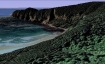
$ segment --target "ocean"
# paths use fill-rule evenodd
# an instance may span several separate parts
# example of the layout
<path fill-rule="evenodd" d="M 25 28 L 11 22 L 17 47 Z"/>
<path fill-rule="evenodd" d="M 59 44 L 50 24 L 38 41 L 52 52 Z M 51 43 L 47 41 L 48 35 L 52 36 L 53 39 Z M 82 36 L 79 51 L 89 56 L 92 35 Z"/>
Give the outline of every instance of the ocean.
<path fill-rule="evenodd" d="M 11 15 L 13 11 L 18 10 L 25 9 L 23 8 L 0 8 L 0 16 L 3 16 L 1 17 L 6 16 L 10 16 L 10 13 Z"/>
<path fill-rule="evenodd" d="M 0 45 L 2 46 L 3 45 L 7 45 L 8 43 L 11 44 L 25 43 L 26 43 L 37 40 L 46 36 L 52 34 L 52 32 L 45 31 L 42 26 L 35 25 L 29 24 L 28 25 L 24 25 L 12 26 L 4 25 L 0 25 Z"/>
<path fill-rule="evenodd" d="M 40 40 L 40 39 L 45 37 L 46 36 L 55 34 L 53 32 L 49 32 L 43 29 L 45 27 L 41 26 L 28 23 L 24 23 L 20 21 L 14 20 L 14 21 L 9 19 L 9 20 L 3 16 L 9 17 L 12 12 L 18 9 L 0 9 L 0 46 L 10 46 L 17 45 L 21 43 L 28 43 L 33 41 Z"/>
<path fill-rule="evenodd" d="M 0 8 L 0 16 L 10 16 L 11 15 L 13 11 L 18 10 L 23 10 L 27 8 Z M 37 10 L 40 10 L 44 8 L 42 8 L 37 8 Z M 36 8 L 35 7 L 35 9 L 36 9 Z"/>

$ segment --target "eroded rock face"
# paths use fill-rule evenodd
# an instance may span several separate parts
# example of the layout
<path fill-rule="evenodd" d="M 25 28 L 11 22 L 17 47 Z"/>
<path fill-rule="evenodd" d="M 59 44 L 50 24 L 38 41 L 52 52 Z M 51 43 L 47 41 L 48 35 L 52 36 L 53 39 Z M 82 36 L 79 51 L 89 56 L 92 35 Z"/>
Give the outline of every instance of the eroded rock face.
<path fill-rule="evenodd" d="M 82 14 L 83 16 L 95 11 L 101 4 L 102 6 L 102 2 L 90 2 L 88 3 L 75 5 L 69 6 L 58 7 L 54 8 L 46 9 L 39 10 L 31 8 L 28 8 L 24 10 L 17 10 L 13 12 L 12 16 L 17 18 L 30 21 L 35 23 L 46 24 L 52 20 L 55 19 L 61 19 L 66 20 L 72 18 L 73 19 L 75 17 L 80 17 Z"/>
<path fill-rule="evenodd" d="M 26 20 L 30 20 L 30 16 L 33 17 L 36 11 L 39 11 L 37 9 L 29 8 L 28 8 L 24 10 L 17 10 L 12 13 L 12 16 L 20 19 Z"/>

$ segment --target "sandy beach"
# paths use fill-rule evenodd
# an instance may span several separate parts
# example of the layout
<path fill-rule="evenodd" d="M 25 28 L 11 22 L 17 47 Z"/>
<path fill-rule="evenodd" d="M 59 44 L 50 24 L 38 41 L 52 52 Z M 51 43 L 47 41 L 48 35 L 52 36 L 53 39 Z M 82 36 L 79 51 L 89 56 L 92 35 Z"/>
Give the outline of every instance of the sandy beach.
<path fill-rule="evenodd" d="M 49 35 L 37 40 L 27 43 L 16 44 L 14 45 L 15 44 L 11 45 L 4 45 L 0 46 L 0 54 L 2 54 L 14 51 L 15 50 L 26 47 L 33 45 L 34 45 L 43 41 L 49 40 L 55 38 L 55 37 L 60 35 L 62 33 L 54 33 L 53 35 Z"/>

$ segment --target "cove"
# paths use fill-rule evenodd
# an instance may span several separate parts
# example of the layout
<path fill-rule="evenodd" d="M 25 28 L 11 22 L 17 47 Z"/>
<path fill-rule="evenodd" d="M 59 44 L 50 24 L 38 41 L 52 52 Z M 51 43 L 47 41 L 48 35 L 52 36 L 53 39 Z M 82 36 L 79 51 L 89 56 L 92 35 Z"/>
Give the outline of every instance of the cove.
<path fill-rule="evenodd" d="M 13 20 L 12 18 L 12 20 L 8 18 L 2 18 L 0 21 L 0 54 L 2 54 L 14 51 L 15 50 L 29 46 L 36 44 L 40 42 L 48 40 L 53 38 L 57 36 L 58 34 L 55 32 L 53 32 L 49 31 L 51 32 L 44 30 L 44 27 L 42 26 L 32 24 L 19 21 L 20 20 Z"/>

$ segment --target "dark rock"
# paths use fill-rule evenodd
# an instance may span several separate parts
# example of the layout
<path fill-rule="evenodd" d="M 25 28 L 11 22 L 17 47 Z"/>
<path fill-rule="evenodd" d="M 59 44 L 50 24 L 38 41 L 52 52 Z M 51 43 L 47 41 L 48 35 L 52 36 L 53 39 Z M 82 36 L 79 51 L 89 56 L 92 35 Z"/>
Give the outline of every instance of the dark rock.
<path fill-rule="evenodd" d="M 31 21 L 35 23 L 43 24 L 47 24 L 52 20 L 56 19 L 60 19 L 64 20 L 73 19 L 74 17 L 74 19 L 78 17 L 83 16 L 95 11 L 97 8 L 103 4 L 103 2 L 88 2 L 90 3 L 85 3 L 76 5 L 68 6 L 58 7 L 54 8 L 46 9 L 39 10 L 31 8 L 28 8 L 24 10 L 17 10 L 12 13 L 12 16 L 20 19 Z M 56 23 L 56 24 L 61 23 L 68 23 L 64 21 L 61 21 L 57 23 L 55 22 L 51 22 L 51 24 Z M 74 21 L 73 23 L 75 23 Z"/>

